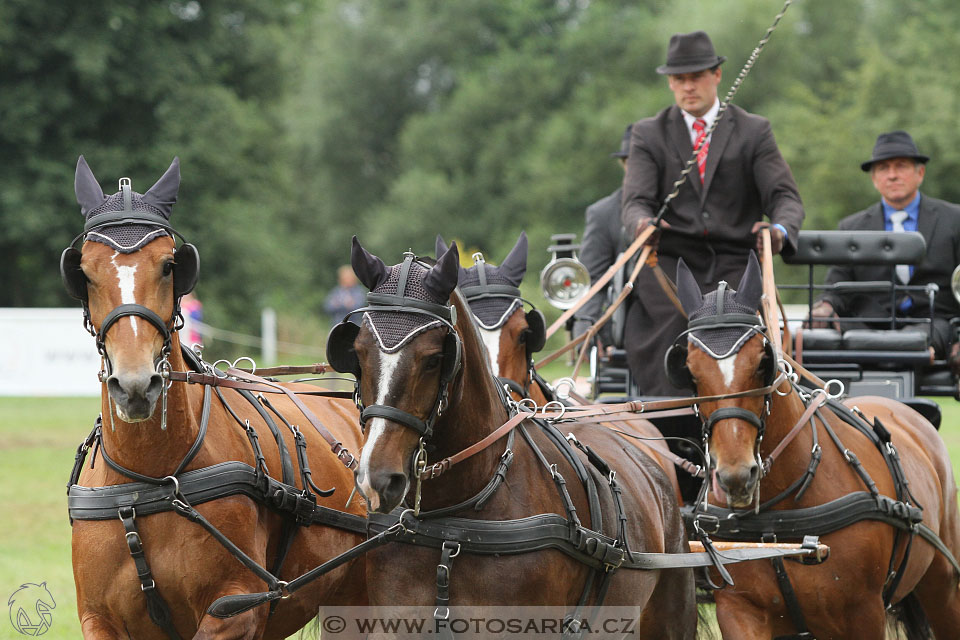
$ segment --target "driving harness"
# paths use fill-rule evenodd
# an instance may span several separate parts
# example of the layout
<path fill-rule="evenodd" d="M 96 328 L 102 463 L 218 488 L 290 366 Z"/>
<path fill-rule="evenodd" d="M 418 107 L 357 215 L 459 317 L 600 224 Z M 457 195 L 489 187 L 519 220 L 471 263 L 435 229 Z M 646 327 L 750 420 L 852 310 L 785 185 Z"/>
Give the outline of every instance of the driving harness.
<path fill-rule="evenodd" d="M 960 577 L 960 565 L 936 533 L 923 523 L 922 507 L 912 494 L 890 433 L 876 417 L 870 425 L 859 410 L 848 408 L 822 389 L 811 390 L 800 387 L 795 374 L 788 377 L 792 388 L 804 401 L 806 410 L 789 438 L 793 438 L 806 425 L 810 426 L 813 444 L 807 469 L 781 493 L 759 504 L 759 481 L 756 494 L 757 503 L 754 509 L 734 510 L 708 504 L 706 498 L 710 482 L 704 482 L 696 503 L 681 508 L 688 530 L 707 533 L 723 540 L 775 542 L 825 535 L 864 520 L 882 521 L 896 528 L 883 595 L 884 606 L 890 607 L 893 595 L 902 578 L 914 537 L 919 535 L 945 556 Z M 759 316 L 741 311 L 724 312 L 725 283 L 721 281 L 716 298 L 716 313 L 690 320 L 688 328 L 666 354 L 665 366 L 668 377 L 675 385 L 697 388 L 686 364 L 686 342 L 691 340 L 716 359 L 729 356 L 756 333 L 764 336 L 764 354 L 760 373 L 764 385 L 772 385 L 777 379 L 781 366 Z M 812 482 L 822 457 L 817 428 L 818 421 L 865 486 L 866 491 L 854 492 L 825 504 L 799 509 L 772 509 L 788 498 L 800 499 Z M 882 495 L 854 452 L 845 446 L 822 412 L 822 406 L 867 437 L 881 454 L 894 481 L 896 499 Z M 714 425 L 724 419 L 742 419 L 757 428 L 755 452 L 761 468 L 761 478 L 768 472 L 775 458 L 786 446 L 782 442 L 766 460 L 760 460 L 759 447 L 763 437 L 771 399 L 768 393 L 762 415 L 737 407 L 718 407 L 702 424 L 702 438 L 707 444 Z M 777 640 L 813 640 L 781 558 L 771 558 L 775 575 L 789 615 L 798 633 Z M 729 347 L 726 353 L 716 354 L 717 334 L 724 347 Z M 903 557 L 898 567 L 895 558 L 902 547 Z M 698 336 L 694 333 L 709 330 L 715 333 Z"/>

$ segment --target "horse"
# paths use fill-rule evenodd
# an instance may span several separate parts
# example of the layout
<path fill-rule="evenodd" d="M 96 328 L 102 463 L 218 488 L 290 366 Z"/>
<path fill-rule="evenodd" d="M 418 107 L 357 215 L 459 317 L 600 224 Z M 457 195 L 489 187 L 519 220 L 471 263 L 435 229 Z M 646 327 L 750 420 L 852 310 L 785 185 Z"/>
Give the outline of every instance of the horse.
<path fill-rule="evenodd" d="M 274 611 L 263 605 L 226 621 L 205 614 L 206 607 L 219 596 L 261 590 L 264 578 L 249 567 L 267 567 L 276 576 L 296 576 L 364 540 L 364 534 L 317 521 L 317 495 L 325 506 L 363 523 L 365 514 L 359 500 L 346 504 L 354 482 L 347 453 L 335 453 L 317 430 L 306 424 L 302 430 L 287 421 L 305 424 L 309 411 L 343 447 L 359 451 L 358 413 L 352 401 L 298 394 L 318 392 L 316 385 L 259 382 L 264 397 L 259 401 L 234 378 L 228 378 L 180 347 L 179 301 L 197 282 L 199 254 L 191 244 L 176 247 L 169 217 L 180 186 L 179 160 L 144 194 L 133 192 L 128 179 L 121 179 L 121 192 L 106 197 L 82 155 L 77 164 L 75 190 L 86 221 L 80 251 L 72 246 L 64 252 L 60 266 L 68 292 L 82 302 L 87 325 L 103 357 L 101 422 L 78 452 L 70 494 L 73 566 L 80 622 L 84 638 L 158 638 L 233 639 L 286 638 L 317 615 L 319 607 L 366 603 L 363 559 L 338 568 L 313 585 L 281 601 Z M 188 503 L 200 469 L 222 472 L 208 477 L 206 491 L 216 491 L 231 483 L 238 490 L 193 507 Z M 175 374 L 185 372 L 205 384 L 174 383 Z M 95 447 L 90 466 L 83 465 L 89 448 Z M 236 478 L 252 479 L 245 490 Z M 232 553 L 225 544 L 233 544 L 240 553 Z"/>
<path fill-rule="evenodd" d="M 445 535 L 439 557 L 435 548 L 397 544 L 372 550 L 366 562 L 370 604 L 437 605 L 436 616 L 442 617 L 458 606 L 526 605 L 574 607 L 567 620 L 578 620 L 579 602 L 627 607 L 639 638 L 689 638 L 694 636 L 697 618 L 692 571 L 613 569 L 617 562 L 583 564 L 558 548 L 533 542 L 536 549 L 513 554 L 471 552 L 471 545 L 495 542 L 456 531 L 481 526 L 494 538 L 520 519 L 556 513 L 589 520 L 594 530 L 617 532 L 628 548 L 681 554 L 689 549 L 672 488 L 660 468 L 640 450 L 594 424 L 579 428 L 576 437 L 610 467 L 603 475 L 548 424 L 527 421 L 502 439 L 493 431 L 509 427 L 506 397 L 500 393 L 476 323 L 463 296 L 456 290 L 460 262 L 454 245 L 429 266 L 408 253 L 401 264 L 387 267 L 381 259 L 367 252 L 354 236 L 351 261 L 358 278 L 371 291 L 360 328 L 343 322 L 330 333 L 327 360 L 338 370 L 356 373 L 366 431 L 355 481 L 373 520 L 398 508 L 414 482 L 413 508 L 400 515 L 418 514 L 416 536 Z M 463 460 L 427 466 L 424 455 L 448 458 L 488 437 L 496 444 L 478 448 Z M 623 511 L 609 492 L 596 489 L 622 482 Z M 466 514 L 432 525 L 431 517 Z M 462 544 L 468 548 L 451 568 Z M 437 573 L 437 581 L 416 578 Z M 564 476 L 584 481 L 564 483 Z M 617 514 L 627 514 L 619 524 Z"/>
<path fill-rule="evenodd" d="M 526 312 L 519 288 L 526 271 L 528 251 L 528 242 L 525 232 L 521 232 L 514 246 L 498 267 L 484 261 L 482 254 L 474 254 L 475 264 L 468 268 L 461 267 L 459 273 L 459 286 L 473 314 L 495 375 L 506 380 L 513 393 L 520 398 L 528 398 L 540 407 L 558 399 L 555 391 L 534 369 L 534 355 L 544 348 L 546 340 L 546 323 L 542 312 L 534 307 Z M 672 453 L 664 446 L 653 444 L 664 437 L 652 422 L 643 418 L 603 423 L 610 427 L 637 436 L 635 444 L 656 462 L 663 470 L 676 493 L 678 504 L 684 504 Z M 436 254 L 440 255 L 449 249 L 439 234 L 436 240 Z M 576 399 L 571 397 L 569 401 L 576 404 Z"/>
<path fill-rule="evenodd" d="M 909 638 L 954 638 L 960 628 L 960 570 L 955 561 L 960 545 L 956 486 L 945 446 L 932 425 L 911 408 L 890 399 L 868 396 L 836 401 L 826 389 L 811 391 L 798 386 L 788 366 L 779 362 L 777 354 L 757 314 L 763 290 L 758 262 L 751 252 L 745 273 L 734 291 L 724 282 L 706 297 L 682 260 L 677 273 L 678 295 L 689 320 L 689 328 L 668 352 L 665 365 L 672 382 L 693 388 L 699 396 L 722 396 L 699 404 L 712 479 L 705 515 L 695 526 L 709 527 L 711 518 L 717 538 L 736 536 L 784 540 L 807 533 L 820 535 L 831 550 L 829 561 L 813 566 L 753 562 L 729 567 L 735 585 L 715 591 L 717 617 L 723 638 L 764 639 L 789 634 L 791 638 L 884 638 L 886 624 L 885 605 L 893 605 Z"/>

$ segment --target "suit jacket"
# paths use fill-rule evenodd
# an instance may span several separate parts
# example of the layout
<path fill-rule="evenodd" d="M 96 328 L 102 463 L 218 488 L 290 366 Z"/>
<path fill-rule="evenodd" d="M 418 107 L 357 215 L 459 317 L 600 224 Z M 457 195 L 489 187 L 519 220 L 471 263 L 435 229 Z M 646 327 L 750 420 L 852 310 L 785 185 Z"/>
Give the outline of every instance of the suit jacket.
<path fill-rule="evenodd" d="M 922 195 L 919 204 L 918 230 L 926 240 L 926 255 L 922 263 L 916 266 L 908 284 L 917 285 L 934 283 L 940 286 L 935 298 L 935 315 L 944 318 L 960 317 L 960 308 L 951 291 L 951 274 L 960 261 L 960 206 Z M 890 315 L 890 296 L 883 293 L 842 295 L 828 292 L 819 298 L 831 303 L 840 316 L 884 317 Z M 830 268 L 825 279 L 826 285 L 842 281 L 890 281 L 891 267 L 882 265 L 838 265 Z M 881 203 L 877 202 L 873 206 L 844 218 L 837 227 L 841 230 L 885 230 L 885 222 Z M 925 294 L 911 294 L 914 300 L 909 315 L 923 316 L 928 314 L 928 302 Z"/>
<path fill-rule="evenodd" d="M 585 212 L 586 224 L 581 244 L 579 258 L 589 272 L 591 283 L 595 282 L 606 273 L 624 247 L 621 218 L 621 188 L 590 205 Z M 590 325 L 584 322 L 589 320 L 590 324 L 601 316 L 605 296 L 595 295 L 577 312 L 574 333 L 575 337 Z"/>
<path fill-rule="evenodd" d="M 766 215 L 772 223 L 782 224 L 787 230 L 788 238 L 783 251 L 792 253 L 804 215 L 802 203 L 793 177 L 776 144 L 769 121 L 730 104 L 711 137 L 702 186 L 695 166 L 663 218 L 673 227 L 663 232 L 660 242 L 660 252 L 681 256 L 693 239 L 700 245 L 706 240 L 716 251 L 746 252 L 756 244 L 750 228 Z M 693 147 L 680 108 L 673 104 L 653 117 L 641 120 L 633 125 L 631 145 L 623 187 L 623 225 L 633 237 L 639 219 L 656 215 L 692 153 Z"/>

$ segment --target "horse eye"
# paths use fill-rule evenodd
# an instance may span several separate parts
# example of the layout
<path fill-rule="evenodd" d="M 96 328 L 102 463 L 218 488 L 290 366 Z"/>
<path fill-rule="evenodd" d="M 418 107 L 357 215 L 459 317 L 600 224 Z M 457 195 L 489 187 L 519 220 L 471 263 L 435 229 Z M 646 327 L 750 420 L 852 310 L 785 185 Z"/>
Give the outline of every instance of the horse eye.
<path fill-rule="evenodd" d="M 530 331 L 528 330 L 524 330 L 526 331 L 521 332 L 518 340 L 520 344 L 524 344 L 527 342 Z"/>
<path fill-rule="evenodd" d="M 174 264 L 173 261 L 168 261 L 163 264 L 162 272 L 164 276 L 170 275 L 172 272 Z"/>
<path fill-rule="evenodd" d="M 429 371 L 435 369 L 439 367 L 442 361 L 442 354 L 435 354 L 430 356 L 426 360 L 425 365 L 425 369 Z"/>

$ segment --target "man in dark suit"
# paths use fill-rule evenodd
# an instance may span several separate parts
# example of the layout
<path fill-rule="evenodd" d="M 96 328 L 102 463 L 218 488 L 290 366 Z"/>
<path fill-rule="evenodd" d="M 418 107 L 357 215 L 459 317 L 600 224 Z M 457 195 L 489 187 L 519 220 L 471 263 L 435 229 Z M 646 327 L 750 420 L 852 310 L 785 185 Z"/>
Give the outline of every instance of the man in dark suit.
<path fill-rule="evenodd" d="M 717 93 L 724 57 L 717 56 L 706 32 L 673 35 L 667 51 L 667 63 L 656 70 L 667 77 L 676 102 L 653 117 L 635 122 L 623 188 L 622 220 L 629 237 L 635 237 L 651 223 L 696 147 L 700 147 L 695 165 L 666 212 L 656 239 L 659 263 L 671 277 L 676 271 L 677 260 L 682 257 L 704 290 L 714 289 L 720 280 L 738 282 L 746 267 L 749 250 L 759 246 L 761 228 L 770 227 L 773 252 L 795 251 L 795 242 L 805 213 L 794 179 L 775 142 L 769 121 L 729 104 L 711 136 L 706 135 L 721 108 Z M 667 349 L 686 327 L 686 320 L 660 286 L 650 268 L 640 272 L 627 319 L 624 341 L 631 370 L 643 395 L 679 395 L 687 392 L 670 385 L 663 374 L 663 360 Z"/>
<path fill-rule="evenodd" d="M 950 326 L 950 318 L 960 317 L 960 308 L 951 291 L 951 274 L 960 260 L 960 206 L 920 194 L 919 188 L 925 175 L 925 163 L 930 159 L 919 152 L 911 136 L 902 130 L 879 135 L 873 151 L 873 157 L 861 165 L 862 170 L 870 173 L 873 184 L 882 197 L 881 201 L 864 210 L 844 218 L 838 225 L 839 230 L 919 231 L 926 241 L 927 251 L 923 262 L 917 266 L 897 265 L 896 276 L 902 284 L 919 285 L 934 283 L 940 288 L 936 294 L 931 347 L 936 358 L 951 356 L 956 359 L 955 335 Z M 831 292 L 820 297 L 811 310 L 813 317 L 826 319 L 833 317 L 888 317 L 892 314 L 890 295 L 880 293 L 858 293 L 846 295 Z M 828 284 L 844 281 L 881 281 L 890 279 L 890 267 L 870 265 L 844 265 L 831 267 L 824 281 Z M 896 302 L 896 315 L 903 317 L 925 317 L 930 313 L 926 294 L 915 293 L 901 296 Z M 927 331 L 928 327 L 922 324 L 907 324 L 903 329 Z"/>
<path fill-rule="evenodd" d="M 621 218 L 621 199 L 622 187 L 587 207 L 585 214 L 586 222 L 581 244 L 579 259 L 588 270 L 592 284 L 602 277 L 625 248 Z M 585 332 L 600 316 L 603 310 L 604 296 L 595 294 L 575 315 L 573 334 L 575 338 Z M 631 138 L 632 123 L 626 127 L 619 149 L 611 154 L 625 170 Z M 601 342 L 610 347 L 609 322 L 600 332 Z"/>

